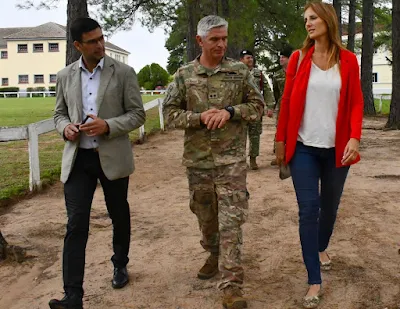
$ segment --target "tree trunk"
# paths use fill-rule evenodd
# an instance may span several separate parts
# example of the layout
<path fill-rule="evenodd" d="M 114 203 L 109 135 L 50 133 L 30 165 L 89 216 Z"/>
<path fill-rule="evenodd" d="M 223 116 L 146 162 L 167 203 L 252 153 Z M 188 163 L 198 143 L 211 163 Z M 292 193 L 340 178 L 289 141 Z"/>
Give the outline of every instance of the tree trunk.
<path fill-rule="evenodd" d="M 199 0 L 188 0 L 186 9 L 187 13 L 188 22 L 187 39 L 187 61 L 189 62 L 195 59 L 200 52 L 200 48 L 197 43 L 195 38 L 197 33 L 197 24 L 199 20 Z"/>
<path fill-rule="evenodd" d="M 197 33 L 197 24 L 201 17 L 208 15 L 216 15 L 220 12 L 220 16 L 228 20 L 231 16 L 230 15 L 230 11 L 229 0 L 213 0 L 209 1 L 199 0 L 187 0 L 186 5 L 187 5 L 186 9 L 188 21 L 187 42 L 187 51 L 188 61 L 192 61 L 197 56 L 200 54 L 201 50 L 196 41 L 195 37 Z M 234 39 L 228 43 L 228 46 L 226 54 L 228 57 L 237 58 L 241 49 L 244 48 L 243 46 L 239 47 L 234 43 L 236 35 L 240 35 L 231 32 L 229 37 Z M 219 9 L 219 2 L 221 5 L 221 12 Z"/>
<path fill-rule="evenodd" d="M 373 61 L 373 50 L 374 52 L 373 43 L 374 15 L 373 0 L 363 0 L 362 30 L 363 35 L 362 40 L 362 47 L 361 70 L 361 78 L 362 88 L 364 99 L 364 114 L 369 115 L 375 115 L 376 113 L 373 96 L 372 85 L 372 81 L 373 73 L 372 75 Z"/>
<path fill-rule="evenodd" d="M 73 41 L 69 30 L 72 23 L 76 18 L 81 17 L 88 17 L 87 0 L 68 0 L 67 9 L 67 39 L 66 62 L 66 66 L 74 62 L 79 59 L 80 55 L 79 51 L 77 51 L 73 44 Z"/>
<path fill-rule="evenodd" d="M 342 36 L 342 18 L 341 9 L 342 5 L 341 4 L 342 0 L 333 0 L 333 5 L 335 9 L 338 18 L 339 26 L 339 31 L 340 39 Z"/>
<path fill-rule="evenodd" d="M 393 59 L 392 66 L 392 96 L 391 100 L 390 111 L 386 127 L 392 129 L 400 129 L 400 2 L 397 0 L 392 0 L 392 55 Z"/>
<path fill-rule="evenodd" d="M 229 6 L 229 1 L 227 0 L 221 0 L 222 15 L 224 18 L 228 18 L 230 13 Z"/>
<path fill-rule="evenodd" d="M 27 257 L 25 248 L 20 247 L 15 245 L 9 245 L 5 239 L 0 230 L 0 261 L 3 260 L 7 259 L 11 261 L 15 261 L 19 263 L 21 263 L 25 261 Z"/>
<path fill-rule="evenodd" d="M 354 52 L 355 46 L 355 39 L 356 25 L 355 21 L 356 13 L 356 0 L 350 0 L 349 3 L 349 15 L 348 32 L 348 36 L 347 49 L 353 52 Z"/>
<path fill-rule="evenodd" d="M 213 12 L 214 15 L 218 15 L 219 13 L 219 0 L 212 0 L 212 6 L 211 4 Z"/>
<path fill-rule="evenodd" d="M 7 243 L 0 230 L 0 261 L 3 260 L 5 260 L 7 255 L 6 252 L 7 247 L 8 243 Z"/>
<path fill-rule="evenodd" d="M 226 54 L 226 56 L 234 59 L 238 59 L 240 51 L 246 47 L 244 46 L 238 46 L 237 42 L 239 41 L 238 38 L 240 35 L 240 33 L 230 30 L 228 30 L 229 36 L 228 44 Z M 230 10 L 230 4 L 229 0 L 221 0 L 221 9 L 222 17 L 228 21 L 228 23 L 230 19 L 232 23 L 234 21 L 232 20 L 236 17 L 234 12 Z"/>

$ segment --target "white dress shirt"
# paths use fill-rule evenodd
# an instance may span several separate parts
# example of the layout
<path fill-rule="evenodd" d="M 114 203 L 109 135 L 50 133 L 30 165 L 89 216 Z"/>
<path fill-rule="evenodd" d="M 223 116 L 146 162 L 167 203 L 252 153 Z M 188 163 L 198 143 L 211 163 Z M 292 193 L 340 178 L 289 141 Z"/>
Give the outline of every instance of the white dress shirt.
<path fill-rule="evenodd" d="M 79 62 L 79 66 L 81 70 L 82 103 L 83 104 L 82 117 L 82 122 L 88 114 L 91 114 L 97 116 L 98 112 L 96 102 L 99 87 L 100 83 L 101 72 L 103 68 L 104 64 L 104 58 L 102 58 L 98 64 L 94 69 L 92 73 L 86 68 L 81 55 Z M 80 139 L 80 143 L 79 147 L 87 149 L 96 148 L 98 147 L 98 136 L 91 137 L 87 136 L 84 132 L 81 132 Z M 90 117 L 86 122 L 87 123 L 93 121 Z"/>

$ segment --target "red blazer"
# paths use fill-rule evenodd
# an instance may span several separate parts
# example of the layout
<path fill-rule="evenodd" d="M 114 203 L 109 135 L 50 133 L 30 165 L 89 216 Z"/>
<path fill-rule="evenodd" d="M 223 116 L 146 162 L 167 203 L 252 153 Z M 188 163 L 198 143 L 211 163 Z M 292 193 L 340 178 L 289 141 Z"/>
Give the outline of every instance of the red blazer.
<path fill-rule="evenodd" d="M 312 62 L 311 58 L 314 51 L 314 47 L 312 47 L 305 56 L 297 69 L 300 53 L 299 51 L 294 52 L 289 61 L 286 76 L 286 80 L 281 104 L 276 137 L 276 142 L 285 142 L 286 146 L 285 158 L 286 164 L 290 161 L 295 152 L 298 134 L 304 111 L 306 95 Z M 340 68 L 342 84 L 340 92 L 340 96 L 336 126 L 335 151 L 336 149 L 336 167 L 342 167 L 341 160 L 346 146 L 350 138 L 355 138 L 360 140 L 361 135 L 364 105 L 359 73 L 359 67 L 357 59 L 355 55 L 349 51 L 345 50 L 341 50 L 340 55 Z M 350 165 L 360 161 L 359 155 Z"/>

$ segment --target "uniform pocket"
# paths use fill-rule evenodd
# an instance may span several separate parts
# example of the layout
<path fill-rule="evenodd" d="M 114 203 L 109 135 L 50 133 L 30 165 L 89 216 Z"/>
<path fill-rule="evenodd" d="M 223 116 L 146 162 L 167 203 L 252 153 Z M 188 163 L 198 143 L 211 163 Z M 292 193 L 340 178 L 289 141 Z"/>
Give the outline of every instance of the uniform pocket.
<path fill-rule="evenodd" d="M 190 208 L 193 213 L 197 216 L 199 220 L 204 222 L 213 220 L 218 214 L 216 196 L 215 192 L 201 190 L 190 191 Z"/>
<path fill-rule="evenodd" d="M 192 111 L 196 113 L 200 113 L 208 110 L 208 97 L 207 78 L 200 78 L 198 79 L 189 79 L 185 80 L 186 94 L 186 100 L 187 104 L 186 108 L 188 111 Z"/>

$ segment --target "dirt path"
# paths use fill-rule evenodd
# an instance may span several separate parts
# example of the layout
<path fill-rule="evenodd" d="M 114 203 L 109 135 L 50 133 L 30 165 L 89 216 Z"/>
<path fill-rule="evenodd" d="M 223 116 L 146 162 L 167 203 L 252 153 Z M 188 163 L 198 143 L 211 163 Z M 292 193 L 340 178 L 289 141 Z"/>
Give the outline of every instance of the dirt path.
<path fill-rule="evenodd" d="M 129 270 L 132 282 L 124 289 L 117 292 L 111 288 L 112 265 L 109 261 L 111 254 L 111 226 L 106 211 L 101 189 L 97 190 L 93 205 L 91 227 L 87 251 L 84 307 L 95 309 L 120 309 L 124 308 L 145 309 L 205 309 L 220 308 L 220 295 L 216 289 L 217 280 L 203 281 L 196 279 L 196 272 L 207 256 L 199 244 L 199 233 L 196 219 L 188 207 L 187 181 L 181 159 L 183 141 L 182 132 L 175 131 L 154 136 L 144 145 L 135 146 L 136 172 L 131 178 L 129 197 L 132 211 L 132 238 Z M 336 228 L 329 251 L 334 263 L 333 270 L 323 275 L 325 295 L 320 309 L 395 309 L 400 302 L 400 257 L 397 251 L 400 238 L 399 222 L 400 218 L 400 133 L 369 129 L 364 131 L 362 146 L 362 161 L 351 169 L 343 197 Z M 245 268 L 245 290 L 251 309 L 284 309 L 301 308 L 301 298 L 306 290 L 306 274 L 302 261 L 298 235 L 297 208 L 291 180 L 279 181 L 277 170 L 268 164 L 272 157 L 273 121 L 267 119 L 264 125 L 260 163 L 262 169 L 248 173 L 248 189 L 251 195 L 249 218 L 244 227 L 243 261 Z M 61 254 L 66 217 L 61 186 L 57 185 L 47 192 L 15 205 L 8 213 L 0 216 L 0 228 L 9 241 L 30 248 L 29 253 L 34 257 L 22 264 L 0 263 L 0 309 L 45 309 L 51 297 L 62 297 Z M 382 126 L 382 120 L 368 120 L 366 126 L 370 128 Z"/>

